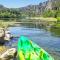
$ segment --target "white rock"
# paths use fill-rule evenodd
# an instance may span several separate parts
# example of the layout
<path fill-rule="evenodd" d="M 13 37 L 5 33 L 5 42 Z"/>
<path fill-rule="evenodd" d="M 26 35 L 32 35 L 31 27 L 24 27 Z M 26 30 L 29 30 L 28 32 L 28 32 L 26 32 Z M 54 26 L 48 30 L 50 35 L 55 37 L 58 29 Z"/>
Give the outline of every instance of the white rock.
<path fill-rule="evenodd" d="M 11 35 L 10 31 L 6 30 L 8 31 L 5 31 L 5 35 L 4 40 L 5 40 L 9 41 L 11 37 Z"/>
<path fill-rule="evenodd" d="M 12 49 L 8 49 L 5 53 L 3 53 L 0 57 L 1 60 L 5 60 L 10 59 L 14 57 L 17 51 L 16 52 L 16 48 L 10 48 Z"/>

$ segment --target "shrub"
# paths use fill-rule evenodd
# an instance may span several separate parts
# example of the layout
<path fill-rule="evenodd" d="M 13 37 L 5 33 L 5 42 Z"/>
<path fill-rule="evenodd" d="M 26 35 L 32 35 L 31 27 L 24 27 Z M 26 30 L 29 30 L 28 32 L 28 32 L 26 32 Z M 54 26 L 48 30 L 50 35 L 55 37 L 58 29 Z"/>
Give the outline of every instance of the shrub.
<path fill-rule="evenodd" d="M 57 21 L 60 22 L 60 17 L 57 17 Z"/>

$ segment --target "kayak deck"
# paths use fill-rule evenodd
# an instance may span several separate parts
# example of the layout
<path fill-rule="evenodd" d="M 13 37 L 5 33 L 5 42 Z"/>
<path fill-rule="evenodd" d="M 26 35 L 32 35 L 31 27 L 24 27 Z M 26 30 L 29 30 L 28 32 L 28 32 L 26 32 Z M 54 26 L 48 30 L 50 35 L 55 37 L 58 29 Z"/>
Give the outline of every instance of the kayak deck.
<path fill-rule="evenodd" d="M 28 37 L 21 36 L 18 41 L 18 50 L 17 48 L 18 54 L 18 60 L 54 60 L 49 54 L 36 44 L 27 38 Z"/>

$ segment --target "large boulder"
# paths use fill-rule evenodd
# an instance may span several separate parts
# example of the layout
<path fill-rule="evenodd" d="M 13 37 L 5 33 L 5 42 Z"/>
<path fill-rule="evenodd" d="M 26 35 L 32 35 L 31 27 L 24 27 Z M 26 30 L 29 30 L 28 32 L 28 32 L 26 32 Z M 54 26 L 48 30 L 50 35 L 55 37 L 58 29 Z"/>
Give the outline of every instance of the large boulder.
<path fill-rule="evenodd" d="M 9 30 L 5 30 L 4 28 L 0 28 L 0 43 L 4 44 L 6 41 L 10 41 L 11 35 L 11 34 Z"/>
<path fill-rule="evenodd" d="M 10 31 L 6 30 L 5 33 L 4 40 L 10 41 L 11 35 Z"/>
<path fill-rule="evenodd" d="M 0 56 L 0 60 L 9 60 L 14 58 L 14 56 L 15 58 L 17 53 L 16 48 L 12 48 L 10 49 L 9 49 L 4 53 Z"/>

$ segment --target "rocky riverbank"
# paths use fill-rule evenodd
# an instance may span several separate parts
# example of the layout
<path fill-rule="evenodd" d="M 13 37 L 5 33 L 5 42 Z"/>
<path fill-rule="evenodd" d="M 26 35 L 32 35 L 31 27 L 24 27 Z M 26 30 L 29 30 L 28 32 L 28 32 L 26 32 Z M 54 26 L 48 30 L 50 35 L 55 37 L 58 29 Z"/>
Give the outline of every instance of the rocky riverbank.
<path fill-rule="evenodd" d="M 9 59 L 7 60 L 13 59 L 14 56 L 16 56 L 16 48 L 12 48 L 4 46 L 4 43 L 11 40 L 11 35 L 10 31 L 4 28 L 1 28 L 0 26 L 0 60 L 5 60 Z"/>
<path fill-rule="evenodd" d="M 0 60 L 7 60 L 8 59 L 9 60 L 15 58 L 17 54 L 16 48 L 11 48 L 4 46 L 0 46 Z"/>
<path fill-rule="evenodd" d="M 9 30 L 8 29 L 0 28 L 0 43 L 2 44 L 6 42 L 4 41 L 10 41 L 10 39 L 12 36 Z"/>

